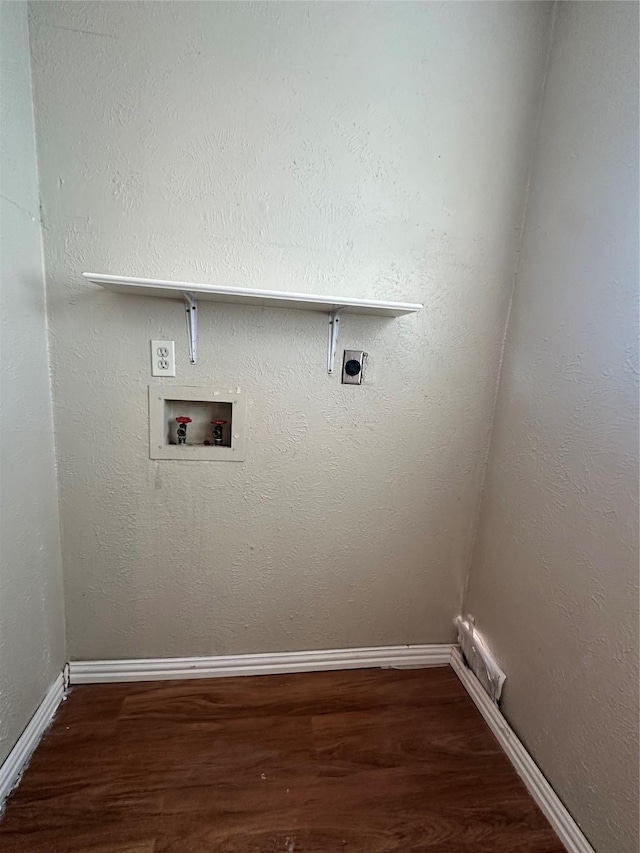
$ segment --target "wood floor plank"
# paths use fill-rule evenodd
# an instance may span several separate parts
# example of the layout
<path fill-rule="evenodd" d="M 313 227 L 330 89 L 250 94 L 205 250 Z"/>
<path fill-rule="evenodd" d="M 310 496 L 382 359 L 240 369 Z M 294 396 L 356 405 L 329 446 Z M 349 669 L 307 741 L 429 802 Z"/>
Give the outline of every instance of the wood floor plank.
<path fill-rule="evenodd" d="M 435 774 L 457 773 L 462 769 L 478 768 L 482 771 L 511 766 L 488 729 L 476 725 L 476 709 L 470 708 L 465 696 L 458 703 L 450 705 L 445 713 L 437 707 L 381 710 L 374 715 L 367 712 L 356 712 L 323 715 L 311 718 L 315 745 L 322 774 L 341 775 L 355 769 L 382 767 L 428 767 Z"/>
<path fill-rule="evenodd" d="M 152 690 L 141 689 L 139 685 L 131 685 L 132 691 L 124 701 L 120 718 L 174 721 L 208 720 L 232 716 L 309 715 L 355 710 L 370 710 L 391 705 L 423 707 L 433 700 L 442 705 L 464 694 L 464 689 L 449 667 L 431 669 L 434 676 L 425 690 L 424 670 L 365 670 L 291 674 L 285 675 L 166 682 Z"/>
<path fill-rule="evenodd" d="M 5 853 L 158 853 L 338 853 L 466 853 L 563 853 L 561 846 L 451 669 L 373 670 L 82 687 L 74 689 L 31 762 L 0 823 L 0 849 Z"/>
<path fill-rule="evenodd" d="M 479 787 L 475 779 L 466 785 L 458 782 L 443 786 L 435 777 L 393 768 L 380 770 L 363 772 L 348 778 L 312 780 L 285 788 L 275 780 L 259 789 L 254 785 L 245 788 L 229 787 L 219 790 L 214 802 L 207 790 L 176 791 L 166 797 L 164 809 L 175 814 L 181 829 L 181 841 L 159 838 L 158 850 L 183 850 L 182 841 L 187 838 L 193 849 L 232 850 L 276 850 L 275 839 L 295 839 L 297 850 L 324 852 L 345 849 L 359 853 L 431 849 L 441 851 L 527 851 L 558 853 L 562 849 L 532 803 L 517 790 L 505 792 L 500 802 L 486 785 Z M 254 810 L 257 800 L 264 804 L 259 814 Z M 513 779 L 498 779 L 502 787 Z"/>

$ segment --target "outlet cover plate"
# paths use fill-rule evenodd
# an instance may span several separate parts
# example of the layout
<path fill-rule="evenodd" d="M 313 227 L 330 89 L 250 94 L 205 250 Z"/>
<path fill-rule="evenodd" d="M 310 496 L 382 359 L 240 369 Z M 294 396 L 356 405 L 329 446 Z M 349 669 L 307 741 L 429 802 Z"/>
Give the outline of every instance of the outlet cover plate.
<path fill-rule="evenodd" d="M 358 385 L 362 385 L 365 365 L 366 360 L 368 356 L 367 352 L 359 350 L 344 350 L 342 373 L 342 384 Z"/>
<path fill-rule="evenodd" d="M 150 342 L 151 348 L 151 374 L 158 377 L 165 376 L 175 377 L 176 373 L 175 356 L 175 346 L 174 341 L 158 340 L 153 340 Z"/>

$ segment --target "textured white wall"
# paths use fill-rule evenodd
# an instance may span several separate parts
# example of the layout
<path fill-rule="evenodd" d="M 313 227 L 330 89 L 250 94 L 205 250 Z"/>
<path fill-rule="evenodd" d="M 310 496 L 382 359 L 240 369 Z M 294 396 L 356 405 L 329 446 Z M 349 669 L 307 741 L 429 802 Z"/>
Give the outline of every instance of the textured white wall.
<path fill-rule="evenodd" d="M 34 128 L 32 106 L 26 2 L 0 3 L 0 122 L 2 129 L 0 148 L 0 215 L 1 219 L 0 268 L 0 435 L 0 752 L 1 764 L 65 663 L 65 652 L 61 561 L 46 328 L 45 297 Z"/>
<path fill-rule="evenodd" d="M 637 853 L 638 849 L 638 242 L 638 5 L 634 3 L 566 3 L 561 2 L 533 170 L 520 268 L 509 329 L 488 472 L 467 605 L 508 673 L 504 697 L 504 712 L 599 853 Z"/>
<path fill-rule="evenodd" d="M 35 3 L 30 7 L 53 363 L 69 643 L 72 658 L 183 655 L 449 641 L 466 577 L 513 269 L 551 6 L 544 3 Z M 341 347 L 363 347 L 371 353 L 368 383 L 355 390 L 326 375 L 324 316 L 232 306 L 201 307 L 199 364 L 187 365 L 184 315 L 178 303 L 109 294 L 80 280 L 82 270 L 425 302 L 423 313 L 397 321 L 345 317 Z M 146 393 L 150 338 L 176 339 L 179 384 L 234 383 L 245 389 L 249 399 L 247 456 L 243 465 L 149 461 Z"/>

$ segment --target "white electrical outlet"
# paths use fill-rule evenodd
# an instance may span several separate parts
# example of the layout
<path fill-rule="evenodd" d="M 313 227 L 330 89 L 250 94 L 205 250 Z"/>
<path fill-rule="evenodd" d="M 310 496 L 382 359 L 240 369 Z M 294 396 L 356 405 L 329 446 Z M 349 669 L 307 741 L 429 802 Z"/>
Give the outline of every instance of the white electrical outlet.
<path fill-rule="evenodd" d="M 152 376 L 170 376 L 175 377 L 176 373 L 175 362 L 175 348 L 174 341 L 165 341 L 151 340 L 151 370 Z"/>

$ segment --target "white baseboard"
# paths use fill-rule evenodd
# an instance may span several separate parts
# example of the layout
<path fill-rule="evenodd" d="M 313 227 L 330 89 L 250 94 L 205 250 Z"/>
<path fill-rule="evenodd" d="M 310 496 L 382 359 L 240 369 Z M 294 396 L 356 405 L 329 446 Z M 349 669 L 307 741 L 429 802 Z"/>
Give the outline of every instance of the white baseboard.
<path fill-rule="evenodd" d="M 238 655 L 203 657 L 81 661 L 70 661 L 70 684 L 79 684 L 244 676 L 364 668 L 445 666 L 449 664 L 453 646 L 448 644 L 399 646 Z"/>
<path fill-rule="evenodd" d="M 64 678 L 62 672 L 52 684 L 42 702 L 34 714 L 20 737 L 0 768 L 0 807 L 8 795 L 18 782 L 22 773 L 32 754 L 49 724 L 64 696 Z"/>
<path fill-rule="evenodd" d="M 460 651 L 455 649 L 451 656 L 451 665 L 532 796 L 569 853 L 596 853 L 553 789 L 495 704 L 484 690 L 480 682 L 466 665 Z"/>

